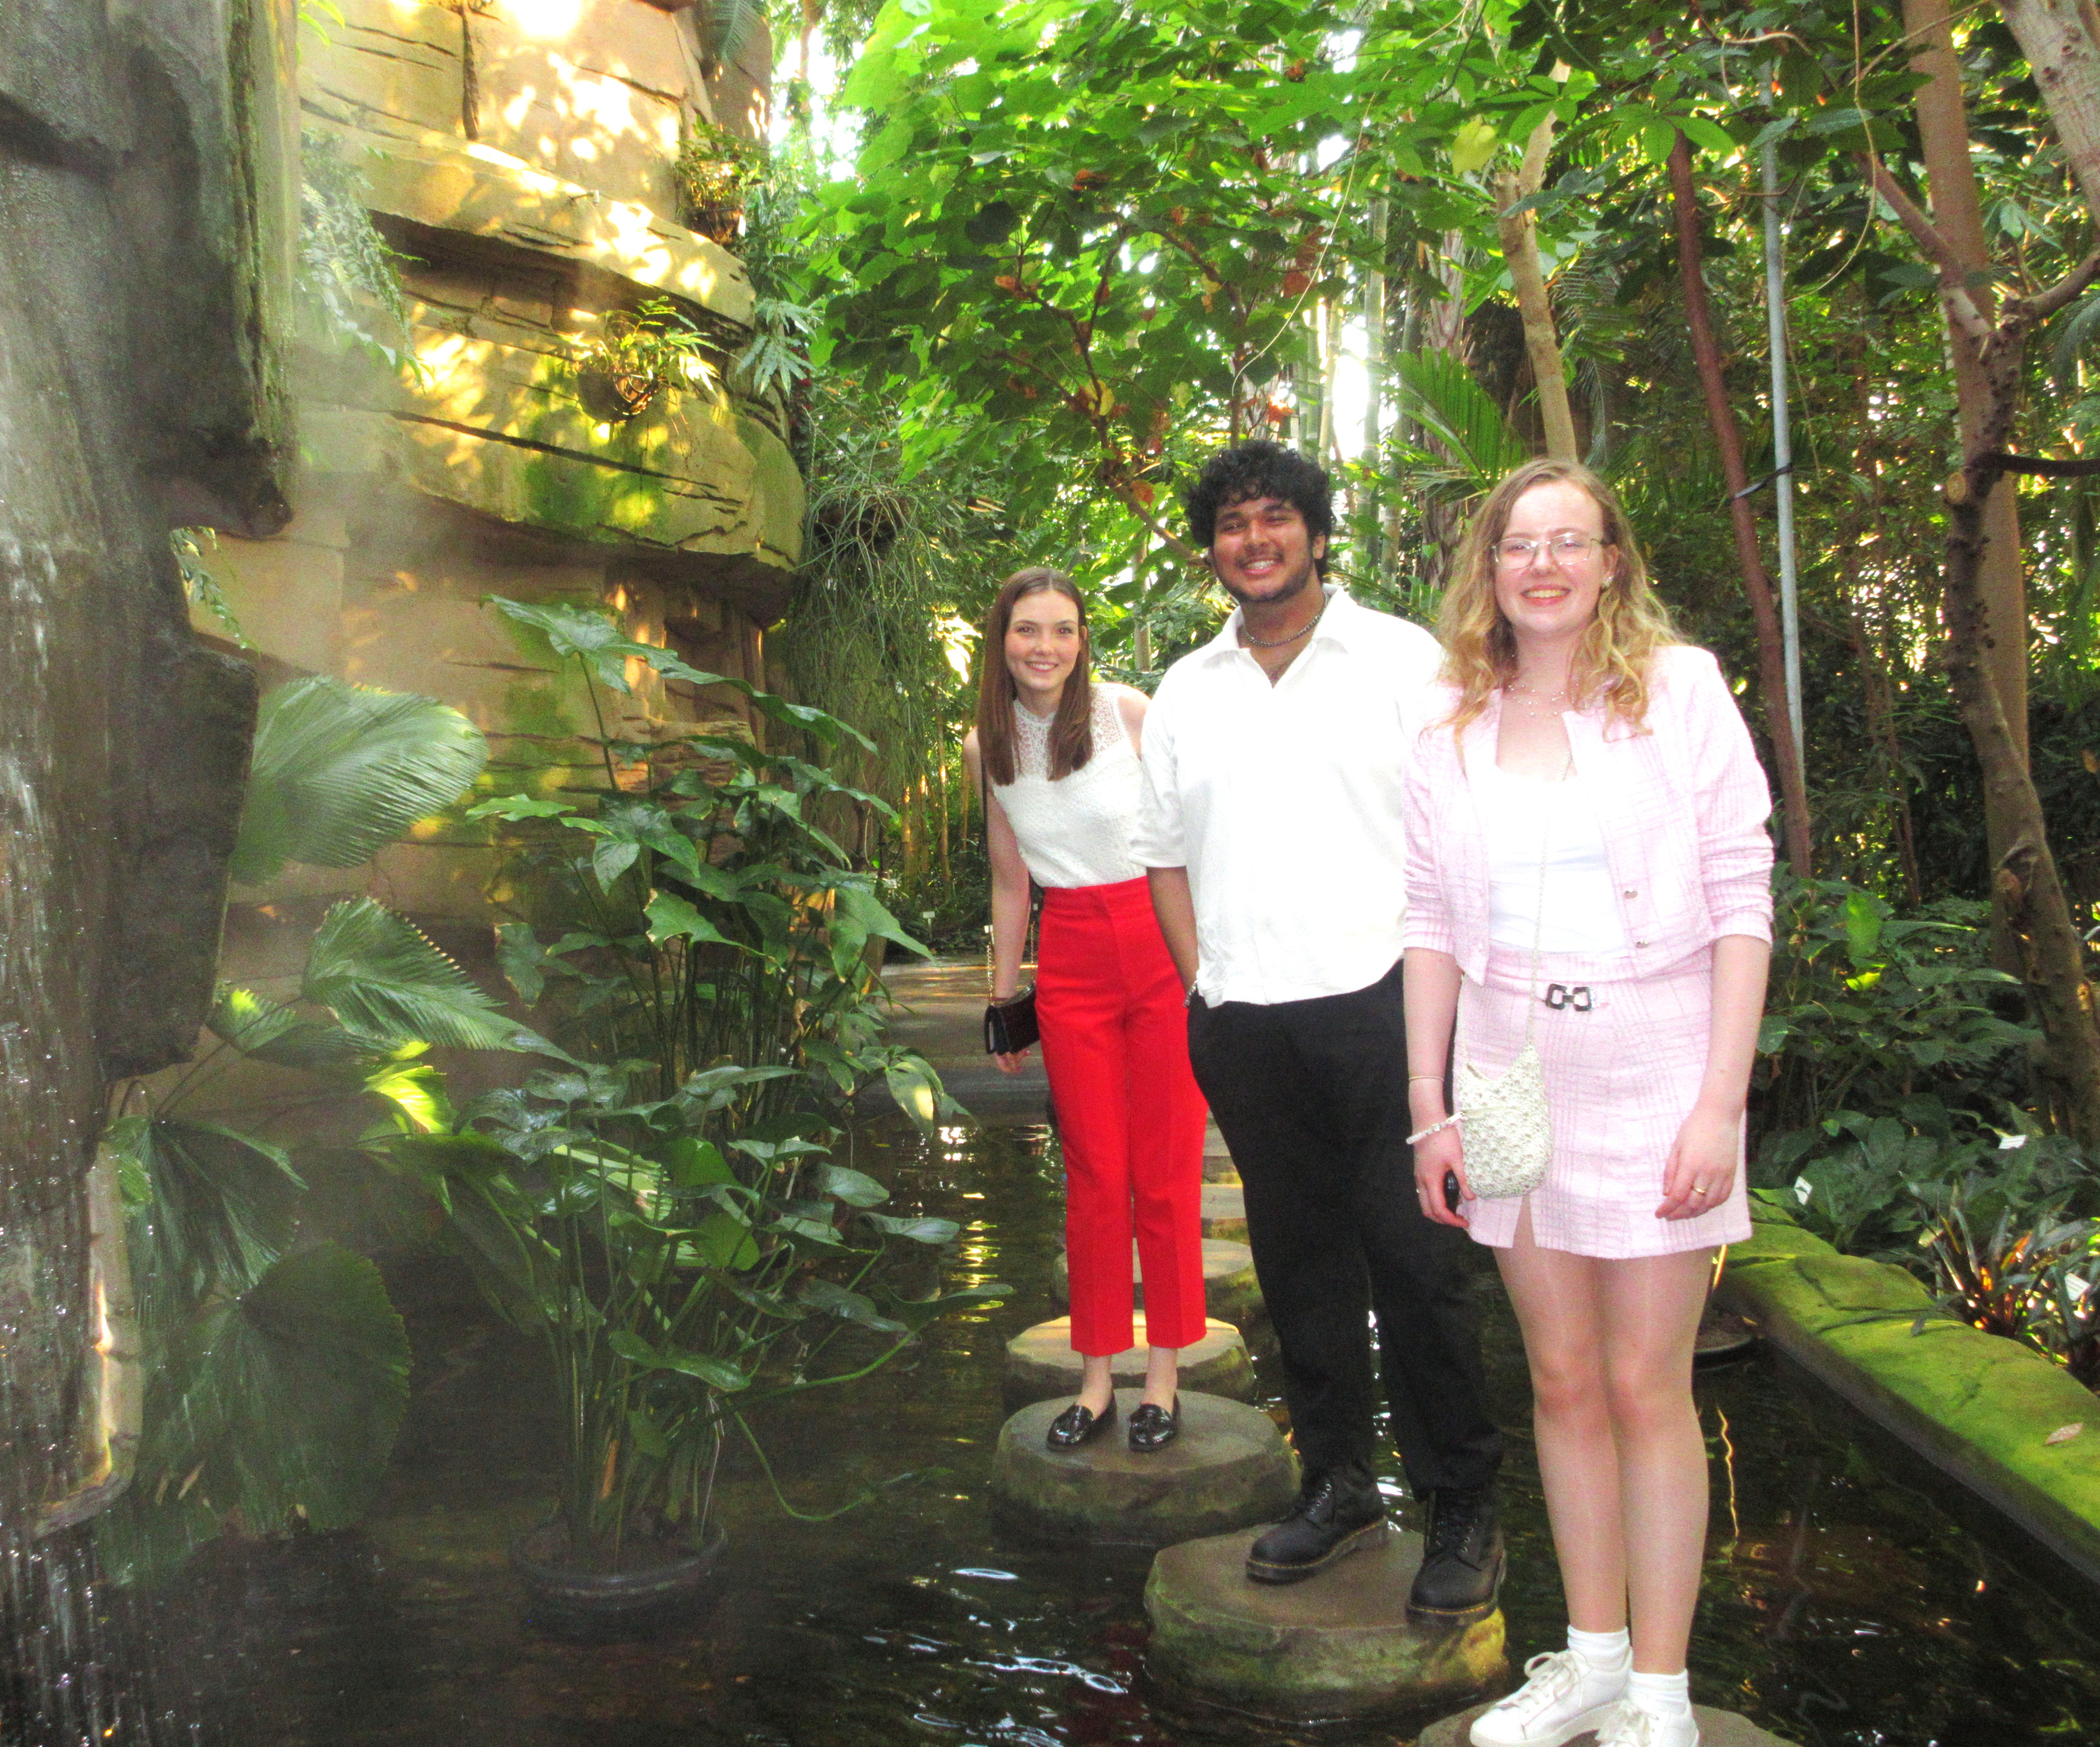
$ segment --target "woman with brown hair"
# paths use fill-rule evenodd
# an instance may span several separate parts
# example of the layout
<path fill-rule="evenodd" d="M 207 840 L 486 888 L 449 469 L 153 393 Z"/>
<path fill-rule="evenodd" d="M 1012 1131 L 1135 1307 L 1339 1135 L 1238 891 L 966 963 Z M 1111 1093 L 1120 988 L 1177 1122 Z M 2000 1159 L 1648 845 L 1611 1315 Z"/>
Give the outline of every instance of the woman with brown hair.
<path fill-rule="evenodd" d="M 985 800 L 991 870 L 994 1006 L 1016 997 L 1033 883 L 1043 889 L 1035 1006 L 1065 1162 L 1072 1344 L 1084 1359 L 1080 1395 L 1051 1425 L 1050 1446 L 1074 1449 L 1105 1432 L 1115 1419 L 1111 1360 L 1133 1344 L 1132 1235 L 1144 1279 L 1149 1357 L 1142 1403 L 1132 1414 L 1127 1436 L 1133 1450 L 1161 1449 L 1178 1434 L 1177 1355 L 1206 1330 L 1199 1211 L 1204 1106 L 1188 1062 L 1183 989 L 1154 918 L 1145 871 L 1131 854 L 1141 780 L 1138 755 L 1147 699 L 1131 688 L 1093 682 L 1083 602 L 1068 576 L 1040 567 L 1021 571 L 1006 580 L 987 618 L 975 728 L 964 740 L 964 760 Z M 1019 1071 L 1024 1049 L 998 1056 L 1007 1072 Z"/>
<path fill-rule="evenodd" d="M 1423 735 L 1405 791 L 1409 847 L 1405 988 L 1416 1185 L 1424 1213 L 1492 1246 L 1522 1329 L 1533 1387 L 1536 1447 L 1569 1616 L 1568 1648 L 1533 1657 L 1525 1684 L 1473 1723 L 1476 1747 L 1552 1747 L 1596 1729 L 1601 1747 L 1696 1747 L 1684 1670 L 1704 1551 L 1707 1460 L 1692 1392 L 1692 1348 L 1718 1246 L 1750 1235 L 1740 1158 L 1747 1087 L 1761 1014 L 1771 934 L 1769 792 L 1732 695 L 1712 655 L 1676 640 L 1617 498 L 1600 479 L 1577 465 L 1543 460 L 1516 470 L 1490 493 L 1470 528 L 1443 608 L 1442 719 Z M 1487 1119 L 1493 1105 L 1537 1143 L 1527 1171 Z M 1445 1101 L 1455 1019 L 1458 1114 Z M 1502 1180 L 1479 1195 L 1468 1168 Z"/>

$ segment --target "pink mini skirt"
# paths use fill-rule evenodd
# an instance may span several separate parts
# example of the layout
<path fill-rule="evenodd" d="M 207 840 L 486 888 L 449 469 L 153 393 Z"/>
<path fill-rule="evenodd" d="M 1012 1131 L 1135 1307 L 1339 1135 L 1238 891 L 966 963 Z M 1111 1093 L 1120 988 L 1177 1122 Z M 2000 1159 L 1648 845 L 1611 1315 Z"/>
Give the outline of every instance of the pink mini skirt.
<path fill-rule="evenodd" d="M 1671 1221 L 1657 1218 L 1670 1154 L 1703 1080 L 1711 1026 L 1712 948 L 1663 973 L 1634 980 L 1610 980 L 1611 961 L 1544 953 L 1533 982 L 1529 954 L 1495 948 L 1483 985 L 1467 980 L 1462 992 L 1461 1057 L 1490 1074 L 1506 1069 L 1522 1048 L 1529 1008 L 1544 1071 L 1554 1145 L 1545 1181 L 1529 1196 L 1476 1200 L 1465 1205 L 1473 1238 L 1496 1248 L 1513 1246 L 1522 1209 L 1529 1204 L 1533 1239 L 1542 1247 L 1611 1260 L 1692 1251 L 1747 1240 L 1751 1234 L 1740 1135 L 1736 1177 L 1727 1199 L 1696 1217 Z"/>

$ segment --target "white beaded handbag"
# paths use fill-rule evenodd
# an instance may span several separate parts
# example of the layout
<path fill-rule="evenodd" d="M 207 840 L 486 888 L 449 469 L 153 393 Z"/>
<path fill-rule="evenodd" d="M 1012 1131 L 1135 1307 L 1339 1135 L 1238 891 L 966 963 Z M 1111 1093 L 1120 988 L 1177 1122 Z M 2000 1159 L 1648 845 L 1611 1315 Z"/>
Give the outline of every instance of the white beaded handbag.
<path fill-rule="evenodd" d="M 1472 1065 L 1466 1043 L 1464 987 L 1462 981 L 1456 1030 L 1461 1059 L 1454 1077 L 1454 1104 L 1462 1127 L 1462 1155 L 1468 1186 L 1477 1198 L 1496 1199 L 1525 1196 L 1538 1187 L 1546 1176 L 1552 1152 L 1552 1135 L 1542 1058 L 1533 1039 L 1551 816 L 1542 832 L 1539 885 L 1529 981 L 1524 1040 L 1518 1054 L 1501 1076 L 1492 1078 Z M 1561 780 L 1567 780 L 1573 770 L 1573 753 Z"/>

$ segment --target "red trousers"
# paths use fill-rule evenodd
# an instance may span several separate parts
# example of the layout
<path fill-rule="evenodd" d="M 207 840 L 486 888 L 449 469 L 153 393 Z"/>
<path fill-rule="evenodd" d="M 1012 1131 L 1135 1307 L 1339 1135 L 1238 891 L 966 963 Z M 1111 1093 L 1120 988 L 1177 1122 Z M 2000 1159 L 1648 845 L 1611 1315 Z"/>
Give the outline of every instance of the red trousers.
<path fill-rule="evenodd" d="M 1043 1054 L 1062 1141 L 1067 1184 L 1067 1238 L 1074 1348 L 1086 1356 L 1113 1356 L 1133 1345 L 1132 1251 L 1133 1229 L 1145 1285 L 1148 1343 L 1171 1348 L 1194 1345 L 1206 1330 L 1199 1201 L 1205 1106 L 1189 1062 L 1184 993 L 1151 907 L 1148 884 L 1143 878 L 1105 886 L 1046 889 L 1039 932 L 1037 1005 Z"/>

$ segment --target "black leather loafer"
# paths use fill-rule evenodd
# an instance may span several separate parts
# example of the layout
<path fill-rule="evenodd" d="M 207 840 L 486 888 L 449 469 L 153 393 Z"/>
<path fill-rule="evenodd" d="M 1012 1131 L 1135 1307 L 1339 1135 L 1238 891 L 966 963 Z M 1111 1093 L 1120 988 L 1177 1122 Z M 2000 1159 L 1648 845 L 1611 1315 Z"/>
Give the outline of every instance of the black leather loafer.
<path fill-rule="evenodd" d="M 1128 1447 L 1134 1452 L 1151 1452 L 1163 1448 L 1177 1438 L 1180 1428 L 1178 1395 L 1171 1409 L 1149 1403 L 1141 1404 L 1132 1414 L 1127 1432 Z"/>
<path fill-rule="evenodd" d="M 1259 1583 L 1284 1584 L 1310 1578 L 1347 1554 L 1382 1543 L 1387 1530 L 1383 1501 L 1367 1465 L 1353 1462 L 1308 1474 L 1291 1513 L 1253 1542 L 1246 1560 L 1248 1579 Z"/>
<path fill-rule="evenodd" d="M 1106 1409 L 1098 1416 L 1076 1401 L 1066 1407 L 1052 1423 L 1045 1438 L 1050 1449 L 1070 1450 L 1087 1444 L 1114 1423 L 1118 1411 L 1113 1396 Z"/>
<path fill-rule="evenodd" d="M 1440 1488 L 1430 1494 L 1423 1562 L 1412 1586 L 1408 1611 L 1411 1618 L 1440 1624 L 1458 1625 L 1483 1618 L 1493 1610 L 1506 1562 L 1495 1491 L 1491 1485 L 1465 1489 Z"/>

